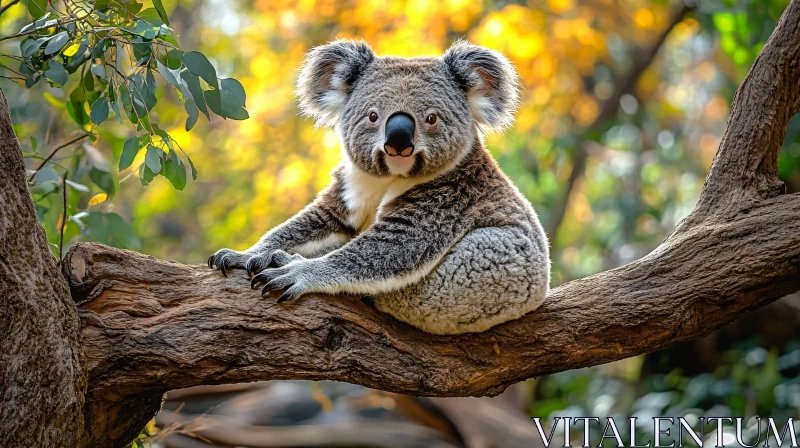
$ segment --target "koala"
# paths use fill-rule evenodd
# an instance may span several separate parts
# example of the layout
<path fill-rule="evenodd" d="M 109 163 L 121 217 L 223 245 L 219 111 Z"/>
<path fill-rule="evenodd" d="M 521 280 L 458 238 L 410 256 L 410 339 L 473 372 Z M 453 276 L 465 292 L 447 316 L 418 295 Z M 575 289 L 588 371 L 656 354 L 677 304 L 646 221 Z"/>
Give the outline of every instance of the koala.
<path fill-rule="evenodd" d="M 549 290 L 550 266 L 547 238 L 531 205 L 504 174 L 483 145 L 483 134 L 510 126 L 518 100 L 518 75 L 509 61 L 498 52 L 458 40 L 442 57 L 378 57 L 364 41 L 339 40 L 310 50 L 302 65 L 297 88 L 301 111 L 317 120 L 317 125 L 336 127 L 345 157 L 331 173 L 331 183 L 302 212 L 268 232 L 248 250 L 221 249 L 209 258 L 208 266 L 225 272 L 232 268 L 245 268 L 255 288 L 263 285 L 262 296 L 276 290 L 284 291 L 277 302 L 292 301 L 307 293 L 346 293 L 371 297 L 378 309 L 431 334 L 453 334 L 483 331 L 536 309 L 544 300 Z"/>

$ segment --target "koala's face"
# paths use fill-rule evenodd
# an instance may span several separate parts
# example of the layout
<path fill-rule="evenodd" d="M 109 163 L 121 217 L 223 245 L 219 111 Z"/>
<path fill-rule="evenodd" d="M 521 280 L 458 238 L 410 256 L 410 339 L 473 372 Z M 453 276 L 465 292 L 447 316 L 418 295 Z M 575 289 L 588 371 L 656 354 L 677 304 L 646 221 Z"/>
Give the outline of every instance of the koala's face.
<path fill-rule="evenodd" d="M 376 57 L 366 43 L 340 40 L 312 50 L 306 58 L 298 85 L 298 93 L 303 111 L 317 119 L 319 125 L 337 126 L 343 147 L 351 161 L 362 170 L 376 176 L 393 176 L 416 177 L 433 175 L 452 166 L 473 145 L 478 130 L 499 130 L 512 122 L 518 95 L 515 70 L 501 54 L 459 41 L 441 58 L 422 58 Z"/>

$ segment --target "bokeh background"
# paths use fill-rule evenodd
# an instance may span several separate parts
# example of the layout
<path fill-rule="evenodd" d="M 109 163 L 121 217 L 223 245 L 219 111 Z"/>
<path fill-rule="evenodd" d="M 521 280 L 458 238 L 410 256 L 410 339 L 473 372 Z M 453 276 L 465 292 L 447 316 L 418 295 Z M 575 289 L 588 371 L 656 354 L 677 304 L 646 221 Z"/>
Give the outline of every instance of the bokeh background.
<path fill-rule="evenodd" d="M 82 232 L 77 222 L 65 223 L 66 247 L 78 241 L 97 240 L 183 263 L 201 263 L 218 248 L 246 249 L 267 230 L 301 210 L 329 180 L 329 172 L 341 158 L 336 134 L 299 115 L 293 91 L 299 65 L 307 49 L 340 37 L 365 39 L 379 55 L 439 55 L 459 37 L 503 52 L 518 67 L 524 91 L 514 128 L 486 140 L 489 149 L 537 211 L 552 243 L 553 285 L 628 263 L 652 250 L 693 207 L 722 136 L 733 96 L 789 0 L 702 0 L 690 3 L 661 0 L 539 0 L 521 1 L 417 0 L 406 2 L 317 0 L 163 1 L 183 50 L 201 50 L 211 61 L 220 77 L 235 76 L 246 89 L 249 120 L 201 119 L 191 132 L 184 131 L 185 112 L 172 89 L 158 89 L 157 120 L 193 159 L 199 176 L 180 192 L 161 176 L 144 188 L 128 170 L 113 175 L 121 182 L 114 198 L 97 198 L 98 188 L 70 193 L 70 208 L 116 213 L 123 219 L 112 232 Z M 530 380 L 499 399 L 426 400 L 392 395 L 343 384 L 290 382 L 208 388 L 172 393 L 158 424 L 163 434 L 145 442 L 171 446 L 237 445 L 196 422 L 201 413 L 232 433 L 252 435 L 246 446 L 327 446 L 341 433 L 360 438 L 362 446 L 535 446 L 527 416 L 638 416 L 669 415 L 800 416 L 800 296 L 784 299 L 702 340 L 685 343 L 663 351 L 610 364 Z M 0 78 L 9 101 L 16 131 L 26 152 L 43 154 L 78 128 L 63 107 L 64 90 L 40 83 L 29 90 Z M 99 140 L 65 149 L 54 161 L 66 160 L 79 151 L 116 166 L 124 141 L 132 135 L 132 127 L 109 120 L 98 129 Z M 794 117 L 781 153 L 779 172 L 789 191 L 800 191 L 800 119 Z M 0 15 L 0 35 L 11 35 L 31 20 L 22 1 Z M 58 243 L 61 209 L 58 200 L 40 204 L 40 217 L 53 243 Z M 276 432 L 300 424 L 318 426 L 319 444 L 298 445 Z M 13 53 L 19 43 L 2 42 L 3 53 Z"/>

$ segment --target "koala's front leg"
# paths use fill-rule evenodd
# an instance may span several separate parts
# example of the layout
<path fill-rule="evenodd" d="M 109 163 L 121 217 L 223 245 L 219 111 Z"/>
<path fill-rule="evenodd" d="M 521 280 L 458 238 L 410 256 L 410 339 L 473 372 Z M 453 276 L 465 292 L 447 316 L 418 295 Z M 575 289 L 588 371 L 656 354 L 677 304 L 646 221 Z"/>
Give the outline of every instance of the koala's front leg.
<path fill-rule="evenodd" d="M 376 294 L 396 290 L 415 282 L 427 275 L 466 231 L 455 225 L 449 226 L 434 225 L 442 216 L 435 211 L 418 210 L 412 214 L 397 213 L 381 217 L 366 231 L 344 246 L 320 258 L 290 260 L 283 266 L 262 271 L 252 279 L 252 288 L 265 283 L 262 294 L 275 290 L 286 290 L 280 301 L 291 300 L 310 292 L 333 293 Z"/>
<path fill-rule="evenodd" d="M 317 200 L 295 216 L 267 233 L 252 247 L 244 251 L 237 251 L 225 248 L 218 251 L 208 259 L 208 267 L 220 269 L 227 277 L 227 270 L 234 268 L 246 268 L 248 275 L 258 272 L 273 264 L 276 251 L 296 252 L 302 255 L 314 256 L 340 246 L 351 239 L 355 231 L 344 224 L 343 205 L 336 188 L 337 177 L 335 181 Z"/>

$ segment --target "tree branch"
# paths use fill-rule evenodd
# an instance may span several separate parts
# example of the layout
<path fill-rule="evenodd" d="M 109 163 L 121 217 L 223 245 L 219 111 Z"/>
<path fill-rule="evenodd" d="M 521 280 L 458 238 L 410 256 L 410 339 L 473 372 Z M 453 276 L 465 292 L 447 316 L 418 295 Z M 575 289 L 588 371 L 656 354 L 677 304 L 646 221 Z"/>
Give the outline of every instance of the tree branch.
<path fill-rule="evenodd" d="M 776 176 L 777 156 L 789 119 L 800 106 L 800 0 L 792 0 L 735 98 L 728 128 L 696 208 L 655 251 L 626 266 L 565 284 L 553 290 L 541 309 L 483 333 L 441 337 L 424 333 L 347 296 L 312 296 L 295 304 L 279 305 L 251 290 L 243 273 L 226 278 L 202 266 L 188 266 L 98 244 L 78 244 L 67 253 L 62 269 L 81 308 L 82 337 L 88 380 L 84 446 L 120 446 L 130 441 L 159 408 L 164 391 L 191 386 L 273 379 L 339 380 L 406 394 L 441 396 L 491 395 L 522 379 L 612 361 L 664 348 L 677 342 L 709 334 L 744 313 L 800 289 L 800 194 L 784 195 Z"/>

